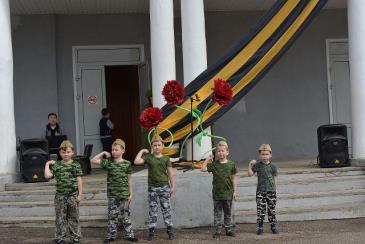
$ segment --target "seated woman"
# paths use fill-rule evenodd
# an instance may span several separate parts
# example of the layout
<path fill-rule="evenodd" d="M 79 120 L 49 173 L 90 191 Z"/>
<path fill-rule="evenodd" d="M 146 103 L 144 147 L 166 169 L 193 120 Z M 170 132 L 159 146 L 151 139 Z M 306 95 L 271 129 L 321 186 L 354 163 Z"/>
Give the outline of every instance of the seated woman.
<path fill-rule="evenodd" d="M 58 123 L 57 113 L 49 113 L 48 116 L 48 123 L 46 126 L 44 134 L 44 137 L 50 136 L 54 136 L 63 135 L 63 132 L 61 128 Z"/>

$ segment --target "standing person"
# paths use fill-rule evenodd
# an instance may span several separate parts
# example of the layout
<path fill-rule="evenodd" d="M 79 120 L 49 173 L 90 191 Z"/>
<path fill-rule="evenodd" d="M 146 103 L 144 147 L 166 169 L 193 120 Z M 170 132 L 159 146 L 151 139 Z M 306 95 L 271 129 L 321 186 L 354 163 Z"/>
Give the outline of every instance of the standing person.
<path fill-rule="evenodd" d="M 262 234 L 264 230 L 263 225 L 265 217 L 266 209 L 267 207 L 268 213 L 268 220 L 270 224 L 272 233 L 274 234 L 278 234 L 276 223 L 277 223 L 275 210 L 276 206 L 277 199 L 276 192 L 276 188 L 278 184 L 277 175 L 277 168 L 275 164 L 271 162 L 272 154 L 271 146 L 268 144 L 262 144 L 259 148 L 259 162 L 256 162 L 256 160 L 251 160 L 249 163 L 248 172 L 248 176 L 253 176 L 256 172 L 258 178 L 257 189 L 256 193 L 257 213 L 257 219 L 258 227 L 257 234 L 260 235 Z"/>
<path fill-rule="evenodd" d="M 46 126 L 45 130 L 43 134 L 43 137 L 51 136 L 55 136 L 62 135 L 63 133 L 62 129 L 59 125 L 58 122 L 58 118 L 56 113 L 49 113 L 48 116 L 48 123 Z"/>
<path fill-rule="evenodd" d="M 112 131 L 114 127 L 114 126 L 111 120 L 110 119 L 110 113 L 108 109 L 107 108 L 103 108 L 101 112 L 102 113 L 102 117 L 99 122 L 100 133 L 100 137 L 103 147 L 103 151 L 107 151 L 107 152 L 111 153 L 112 145 L 113 141 L 112 136 Z"/>
<path fill-rule="evenodd" d="M 122 216 L 122 222 L 126 235 L 126 239 L 133 242 L 137 242 L 138 240 L 135 236 L 132 227 L 130 216 L 129 206 L 132 199 L 132 175 L 131 177 L 132 170 L 131 163 L 123 158 L 123 155 L 125 151 L 125 142 L 120 139 L 116 139 L 112 145 L 112 155 L 108 152 L 105 151 L 98 154 L 90 161 L 95 164 L 100 164 L 102 168 L 107 170 L 107 185 L 108 207 L 108 227 L 106 237 L 103 244 L 107 244 L 115 240 L 117 237 L 118 215 Z M 103 158 L 104 155 L 108 158 Z"/>
<path fill-rule="evenodd" d="M 149 231 L 147 240 L 152 241 L 155 237 L 157 223 L 158 201 L 160 202 L 161 209 L 168 235 L 169 240 L 174 239 L 170 200 L 171 196 L 175 191 L 175 182 L 173 174 L 172 165 L 169 157 L 162 154 L 162 151 L 164 146 L 162 138 L 158 136 L 154 136 L 151 141 L 151 153 L 146 149 L 140 150 L 135 159 L 134 163 L 137 165 L 147 164 L 148 168 L 148 194 L 149 216 L 149 221 L 148 225 Z"/>
<path fill-rule="evenodd" d="M 214 227 L 213 238 L 215 239 L 219 238 L 220 234 L 221 221 L 222 217 L 222 210 L 224 214 L 224 224 L 227 236 L 235 236 L 234 228 L 232 221 L 232 199 L 235 200 L 238 194 L 237 191 L 237 183 L 236 176 L 237 170 L 234 162 L 227 159 L 229 152 L 228 144 L 224 141 L 219 141 L 216 147 L 216 154 L 217 160 L 213 161 L 213 156 L 210 155 L 204 162 L 201 170 L 202 172 L 207 171 L 213 173 L 213 192 L 214 214 Z"/>
<path fill-rule="evenodd" d="M 49 179 L 53 177 L 56 179 L 56 192 L 54 201 L 55 205 L 56 218 L 55 225 L 55 240 L 58 244 L 66 242 L 65 241 L 67 229 L 69 232 L 73 243 L 80 243 L 81 234 L 79 222 L 79 202 L 83 199 L 82 175 L 82 171 L 79 163 L 71 159 L 74 153 L 74 146 L 67 140 L 61 143 L 59 152 L 61 156 L 62 160 L 58 161 L 51 160 L 46 163 L 45 168 L 45 178 Z"/>

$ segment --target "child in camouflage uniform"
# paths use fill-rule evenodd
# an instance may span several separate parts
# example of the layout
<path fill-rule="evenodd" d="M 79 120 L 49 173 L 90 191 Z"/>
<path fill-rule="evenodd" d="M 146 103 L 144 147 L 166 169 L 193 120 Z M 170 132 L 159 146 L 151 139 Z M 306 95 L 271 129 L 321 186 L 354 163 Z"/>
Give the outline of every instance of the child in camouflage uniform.
<path fill-rule="evenodd" d="M 72 243 L 80 243 L 81 234 L 79 222 L 79 210 L 78 205 L 82 198 L 82 171 L 79 163 L 71 159 L 74 153 L 74 149 L 72 144 L 66 140 L 61 143 L 59 152 L 62 159 L 61 161 L 56 161 L 52 160 L 47 162 L 45 166 L 45 178 L 48 179 L 55 177 L 56 181 L 56 192 L 54 201 L 55 205 L 56 219 L 55 238 L 57 243 L 64 243 L 67 229 L 68 229 L 72 239 Z"/>
<path fill-rule="evenodd" d="M 256 163 L 256 160 L 249 161 L 248 176 L 252 176 L 257 172 L 258 179 L 256 195 L 257 211 L 257 219 L 258 227 L 257 234 L 260 235 L 263 233 L 263 223 L 265 218 L 266 208 L 267 206 L 268 214 L 268 219 L 271 226 L 271 230 L 273 234 L 277 234 L 278 232 L 276 225 L 277 220 L 276 219 L 275 209 L 277 200 L 276 196 L 277 176 L 277 169 L 276 165 L 271 162 L 272 152 L 271 148 L 269 144 L 262 144 L 259 149 L 259 156 L 260 162 Z"/>
<path fill-rule="evenodd" d="M 224 141 L 220 141 L 217 145 L 215 150 L 216 156 L 218 159 L 213 162 L 213 156 L 210 155 L 204 162 L 201 171 L 203 172 L 207 171 L 213 173 L 213 188 L 214 218 L 214 227 L 213 238 L 219 238 L 220 234 L 220 230 L 222 215 L 222 210 L 224 214 L 224 224 L 227 236 L 235 236 L 231 213 L 232 211 L 232 199 L 236 200 L 237 194 L 237 185 L 236 176 L 237 170 L 234 162 L 227 159 L 229 152 L 228 144 Z"/>
<path fill-rule="evenodd" d="M 149 215 L 149 223 L 148 225 L 149 229 L 148 240 L 150 241 L 154 240 L 157 223 L 158 201 L 159 200 L 163 217 L 167 230 L 169 240 L 174 239 L 171 212 L 170 197 L 175 191 L 175 184 L 173 174 L 172 165 L 169 157 L 162 154 L 162 150 L 164 146 L 162 138 L 158 136 L 154 136 L 151 141 L 151 148 L 152 152 L 151 155 L 147 149 L 142 149 L 137 155 L 134 161 L 136 165 L 146 164 L 148 167 L 148 193 Z"/>
<path fill-rule="evenodd" d="M 125 142 L 120 139 L 116 139 L 112 145 L 112 159 L 109 152 L 104 151 L 95 156 L 91 161 L 93 164 L 100 164 L 102 168 L 108 170 L 107 179 L 108 212 L 108 227 L 106 237 L 104 241 L 105 244 L 115 240 L 117 236 L 118 216 L 121 215 L 122 219 L 122 223 L 125 231 L 127 240 L 134 242 L 138 241 L 134 234 L 130 218 L 129 204 L 130 204 L 132 197 L 132 179 L 131 175 L 132 171 L 131 163 L 123 158 L 123 155 L 125 151 Z M 105 154 L 106 158 L 102 158 Z"/>

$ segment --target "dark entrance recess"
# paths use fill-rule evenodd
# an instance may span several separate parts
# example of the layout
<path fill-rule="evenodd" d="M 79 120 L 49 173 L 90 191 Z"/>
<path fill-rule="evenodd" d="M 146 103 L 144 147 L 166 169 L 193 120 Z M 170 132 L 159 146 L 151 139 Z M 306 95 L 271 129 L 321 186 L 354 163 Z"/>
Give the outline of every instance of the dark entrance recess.
<path fill-rule="evenodd" d="M 114 124 L 113 139 L 120 138 L 126 142 L 126 151 L 123 158 L 133 162 L 135 156 L 141 148 L 141 131 L 139 123 L 139 115 L 140 111 L 139 104 L 139 85 L 138 66 L 134 65 L 125 65 L 121 66 L 105 66 L 106 92 L 106 96 L 107 106 L 110 112 L 112 120 Z"/>

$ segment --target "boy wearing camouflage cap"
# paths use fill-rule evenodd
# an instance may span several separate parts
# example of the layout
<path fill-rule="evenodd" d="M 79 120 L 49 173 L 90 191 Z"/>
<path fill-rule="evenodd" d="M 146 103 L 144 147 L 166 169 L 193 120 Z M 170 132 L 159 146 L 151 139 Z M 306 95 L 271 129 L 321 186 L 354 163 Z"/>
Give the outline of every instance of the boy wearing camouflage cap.
<path fill-rule="evenodd" d="M 80 243 L 81 234 L 79 222 L 79 210 L 78 205 L 82 198 L 82 194 L 83 190 L 82 185 L 82 180 L 81 176 L 83 175 L 80 164 L 72 159 L 74 152 L 73 144 L 66 140 L 61 143 L 59 152 L 62 160 L 58 161 L 51 160 L 46 163 L 45 168 L 45 178 L 49 179 L 53 177 L 56 179 L 55 210 L 56 214 L 56 222 L 55 235 L 56 243 L 64 243 L 67 229 L 68 229 L 73 243 Z"/>
<path fill-rule="evenodd" d="M 260 235 L 263 233 L 263 225 L 265 217 L 266 209 L 267 207 L 268 213 L 268 219 L 271 226 L 271 230 L 273 234 L 278 234 L 278 231 L 276 225 L 277 220 L 276 219 L 275 208 L 277 199 L 276 195 L 277 179 L 277 168 L 275 164 L 271 162 L 272 154 L 271 146 L 268 144 L 262 144 L 259 149 L 259 161 L 257 164 L 256 160 L 251 160 L 249 163 L 248 172 L 248 176 L 252 176 L 257 172 L 258 179 L 256 195 L 257 211 L 257 219 L 258 227 L 257 234 Z"/>
<path fill-rule="evenodd" d="M 236 177 L 237 169 L 234 162 L 228 159 L 229 151 L 228 144 L 224 141 L 218 142 L 216 147 L 215 152 L 217 158 L 214 162 L 212 155 L 208 156 L 204 162 L 201 171 L 203 172 L 207 171 L 213 173 L 213 182 L 212 180 L 213 188 L 212 192 L 213 194 L 214 216 L 214 227 L 213 238 L 218 239 L 221 233 L 220 229 L 222 220 L 222 214 L 224 214 L 224 226 L 226 231 L 226 235 L 234 237 L 235 236 L 234 227 L 232 221 L 232 200 L 236 200 L 237 194 L 237 181 Z"/>
<path fill-rule="evenodd" d="M 134 162 L 137 165 L 147 164 L 148 168 L 148 193 L 149 215 L 149 223 L 148 225 L 149 229 L 148 240 L 151 241 L 155 238 L 155 233 L 157 224 L 158 200 L 159 200 L 164 221 L 167 228 L 167 232 L 169 240 L 174 239 L 173 230 L 173 226 L 171 216 L 171 210 L 170 197 L 175 191 L 175 184 L 172 167 L 171 160 L 168 156 L 163 156 L 162 151 L 164 146 L 162 138 L 158 136 L 154 136 L 151 141 L 151 153 L 146 149 L 142 149 L 137 155 Z"/>
<path fill-rule="evenodd" d="M 120 139 L 116 139 L 112 145 L 112 156 L 108 151 L 104 151 L 96 155 L 91 161 L 93 164 L 100 164 L 102 168 L 107 170 L 107 185 L 108 207 L 108 227 L 106 237 L 104 241 L 105 244 L 115 240 L 117 237 L 118 215 L 122 216 L 122 222 L 126 235 L 126 239 L 133 242 L 137 242 L 138 240 L 134 234 L 130 218 L 129 206 L 132 199 L 132 175 L 131 177 L 132 169 L 131 162 L 130 162 L 122 158 L 125 151 L 125 142 Z M 106 159 L 102 157 L 106 155 Z"/>

